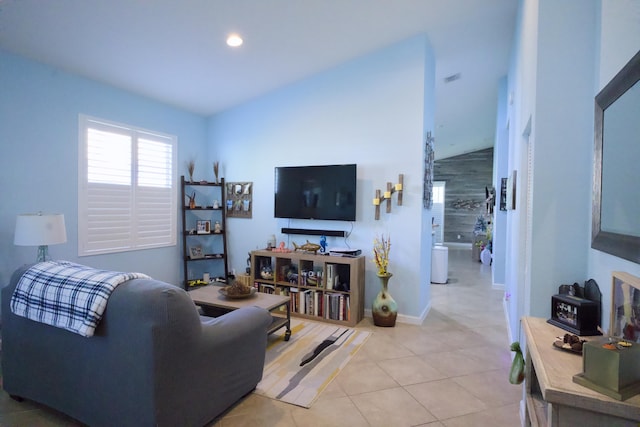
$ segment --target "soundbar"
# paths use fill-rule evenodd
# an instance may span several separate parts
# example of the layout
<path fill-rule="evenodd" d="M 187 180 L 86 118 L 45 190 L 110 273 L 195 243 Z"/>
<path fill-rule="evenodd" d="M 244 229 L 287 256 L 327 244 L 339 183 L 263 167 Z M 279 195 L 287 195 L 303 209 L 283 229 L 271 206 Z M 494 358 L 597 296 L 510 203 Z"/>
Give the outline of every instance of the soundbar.
<path fill-rule="evenodd" d="M 341 237 L 345 237 L 345 232 L 338 230 L 327 230 L 309 229 L 287 228 L 282 228 L 281 231 L 284 234 L 309 235 L 320 235 Z"/>

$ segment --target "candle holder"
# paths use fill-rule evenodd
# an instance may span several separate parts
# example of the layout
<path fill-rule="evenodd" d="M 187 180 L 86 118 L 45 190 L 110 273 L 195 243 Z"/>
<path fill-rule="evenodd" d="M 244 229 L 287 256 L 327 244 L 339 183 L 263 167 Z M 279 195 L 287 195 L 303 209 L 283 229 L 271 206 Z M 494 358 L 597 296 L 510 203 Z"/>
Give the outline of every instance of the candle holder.
<path fill-rule="evenodd" d="M 391 199 L 393 194 L 397 192 L 397 202 L 398 206 L 402 206 L 403 184 L 403 174 L 399 174 L 398 181 L 395 185 L 390 182 L 387 182 L 387 187 L 384 193 L 378 189 L 376 191 L 375 197 L 373 200 L 373 204 L 375 207 L 375 220 L 380 220 L 380 205 L 386 200 L 386 212 L 391 214 Z"/>

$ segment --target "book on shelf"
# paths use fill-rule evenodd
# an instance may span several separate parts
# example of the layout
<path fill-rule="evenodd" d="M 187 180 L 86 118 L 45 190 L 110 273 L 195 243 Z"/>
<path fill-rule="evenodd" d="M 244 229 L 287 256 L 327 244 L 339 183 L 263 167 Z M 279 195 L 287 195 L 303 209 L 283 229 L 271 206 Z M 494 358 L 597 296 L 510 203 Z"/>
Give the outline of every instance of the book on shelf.
<path fill-rule="evenodd" d="M 289 289 L 290 297 L 290 311 L 295 313 L 299 311 L 299 289 L 294 287 L 290 287 Z"/>
<path fill-rule="evenodd" d="M 313 314 L 314 316 L 318 316 L 320 315 L 319 306 L 319 293 L 314 291 L 313 294 Z"/>
<path fill-rule="evenodd" d="M 335 264 L 327 264 L 326 268 L 327 270 L 326 285 L 326 289 L 328 290 L 332 290 L 335 282 L 335 277 L 336 271 L 335 273 L 336 268 Z"/>
<path fill-rule="evenodd" d="M 350 296 L 348 295 L 336 293 L 325 293 L 324 298 L 324 305 L 322 314 L 325 319 L 338 320 L 340 321 L 349 320 Z"/>
<path fill-rule="evenodd" d="M 306 291 L 305 292 L 305 314 L 309 315 L 313 315 L 313 295 L 314 291 L 308 290 Z"/>

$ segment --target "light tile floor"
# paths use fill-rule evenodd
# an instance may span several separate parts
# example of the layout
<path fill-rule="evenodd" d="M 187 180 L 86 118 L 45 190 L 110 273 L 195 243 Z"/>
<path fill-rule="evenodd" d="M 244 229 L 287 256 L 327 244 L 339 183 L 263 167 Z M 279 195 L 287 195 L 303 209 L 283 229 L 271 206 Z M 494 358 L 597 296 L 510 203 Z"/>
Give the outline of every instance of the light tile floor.
<path fill-rule="evenodd" d="M 508 374 L 511 362 L 506 324 L 502 303 L 503 291 L 491 288 L 491 268 L 471 259 L 471 249 L 449 248 L 449 283 L 445 285 L 431 285 L 431 310 L 421 326 L 398 323 L 394 328 L 377 328 L 368 317 L 356 327 L 374 332 L 364 346 L 333 382 L 329 385 L 309 410 L 251 394 L 211 424 L 210 427 L 255 426 L 307 427 L 314 426 L 394 426 L 458 427 L 462 426 L 515 427 L 520 425 L 519 404 L 522 388 L 508 383 Z M 29 402 L 17 403 L 1 392 L 0 399 L 0 426 L 72 426 L 78 424 L 64 416 Z"/>

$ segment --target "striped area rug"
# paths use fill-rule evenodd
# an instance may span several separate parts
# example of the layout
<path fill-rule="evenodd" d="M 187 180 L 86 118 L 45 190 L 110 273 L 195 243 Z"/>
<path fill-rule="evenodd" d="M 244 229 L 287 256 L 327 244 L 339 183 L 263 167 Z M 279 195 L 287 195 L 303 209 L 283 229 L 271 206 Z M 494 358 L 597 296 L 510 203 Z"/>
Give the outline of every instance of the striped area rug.
<path fill-rule="evenodd" d="M 369 337 L 370 332 L 330 324 L 292 319 L 292 334 L 289 342 L 284 341 L 284 329 L 271 335 L 268 342 L 263 378 L 254 392 L 260 395 L 303 407 L 309 408 L 324 389 L 341 371 Z"/>

